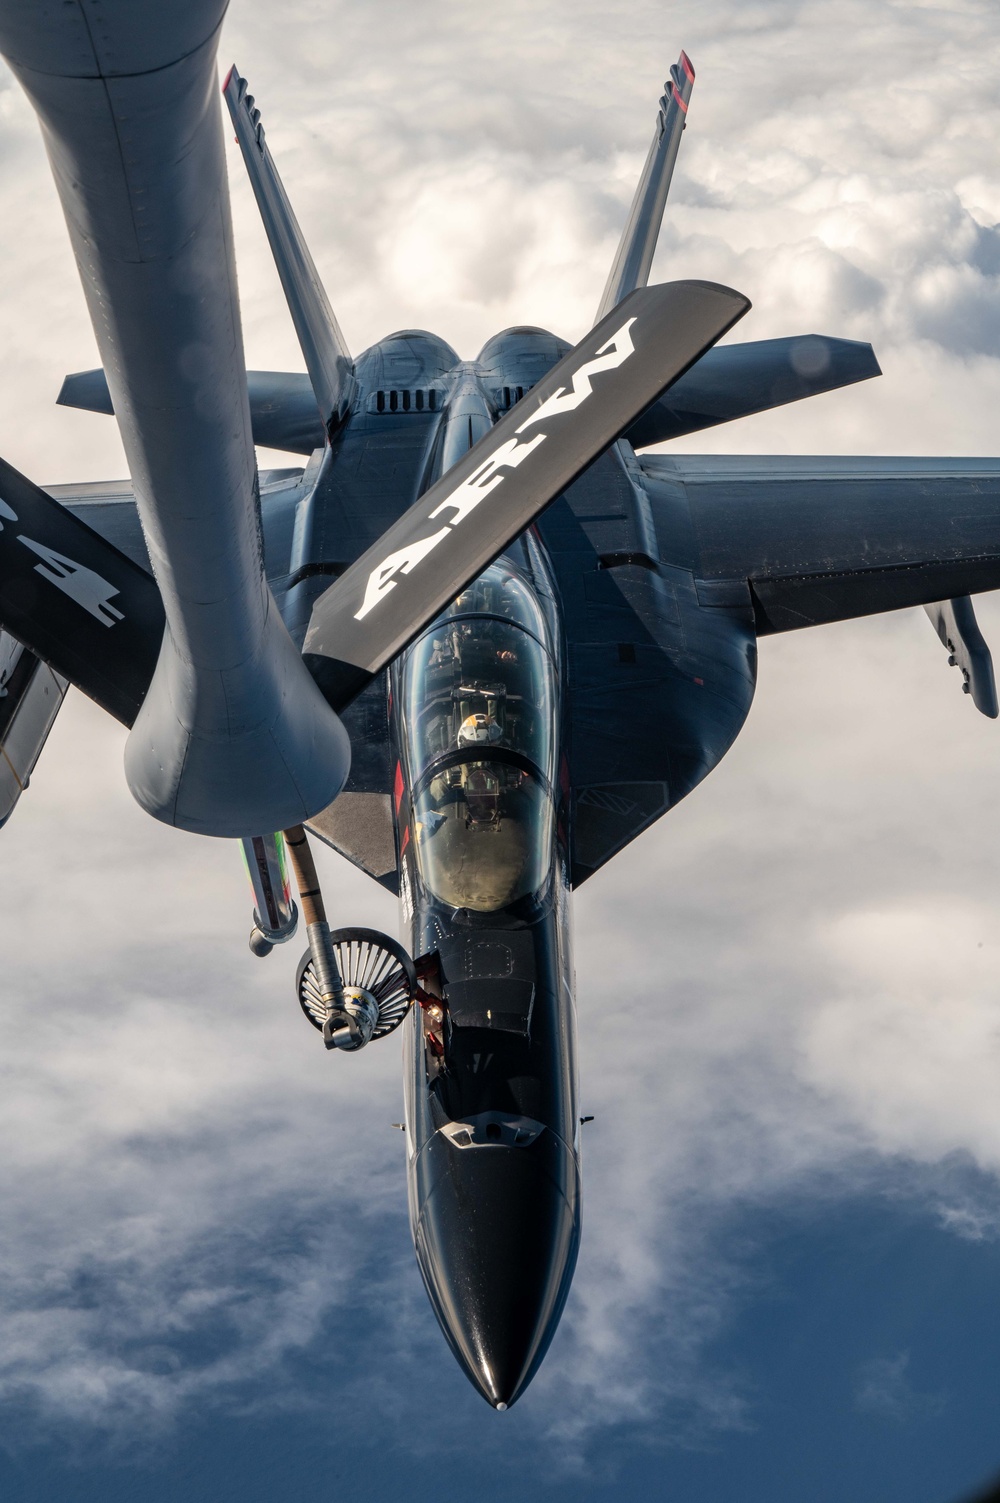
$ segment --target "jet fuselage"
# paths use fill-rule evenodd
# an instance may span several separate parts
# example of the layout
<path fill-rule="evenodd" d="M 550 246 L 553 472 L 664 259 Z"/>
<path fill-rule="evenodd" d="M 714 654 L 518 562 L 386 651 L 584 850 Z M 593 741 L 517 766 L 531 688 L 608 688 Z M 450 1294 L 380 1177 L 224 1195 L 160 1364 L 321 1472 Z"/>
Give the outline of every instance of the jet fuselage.
<path fill-rule="evenodd" d="M 571 1281 L 581 1231 L 574 1011 L 565 801 L 561 793 L 561 646 L 558 614 L 542 551 L 530 536 L 486 571 L 403 656 L 391 674 L 390 723 L 397 759 L 395 795 L 401 901 L 414 955 L 432 957 L 424 973 L 427 995 L 406 1022 L 406 1120 L 411 1221 L 418 1262 L 436 1314 L 462 1366 L 490 1403 L 507 1406 L 531 1378 L 554 1333 Z"/>
<path fill-rule="evenodd" d="M 416 1256 L 435 1312 L 460 1365 L 490 1404 L 507 1406 L 521 1393 L 547 1351 L 568 1293 L 580 1238 L 581 1208 L 573 963 L 570 936 L 572 758 L 586 753 L 572 742 L 569 685 L 575 681 L 562 623 L 566 611 L 551 550 L 578 546 L 559 520 L 546 515 L 478 578 L 394 661 L 384 693 L 392 768 L 380 775 L 367 761 L 380 742 L 377 705 L 349 722 L 361 789 L 391 783 L 396 874 L 410 953 L 421 958 L 425 999 L 406 1019 L 404 1068 L 409 1201 Z M 358 357 L 356 403 L 297 515 L 283 615 L 300 640 L 317 597 L 340 570 L 338 551 L 359 546 L 351 536 L 424 492 L 547 372 L 568 346 L 543 330 L 515 328 L 491 339 L 475 361 L 462 362 L 444 341 L 420 330 L 391 335 Z M 676 803 L 716 763 L 742 724 L 752 693 L 752 623 L 739 613 L 701 607 L 686 562 L 649 567 L 657 548 L 652 511 L 625 466 L 638 467 L 626 444 L 600 460 L 581 480 L 588 514 L 599 519 L 635 502 L 636 524 L 615 521 L 591 591 L 595 605 L 626 599 L 640 604 L 648 641 L 616 649 L 623 675 L 648 673 L 647 654 L 668 665 L 672 783 L 659 796 Z M 602 835 L 607 803 L 596 794 L 576 816 L 580 853 Z M 642 727 L 622 725 L 623 773 L 652 750 Z M 368 454 L 377 447 L 382 464 L 368 473 Z M 386 449 L 393 455 L 391 486 L 386 481 Z"/>

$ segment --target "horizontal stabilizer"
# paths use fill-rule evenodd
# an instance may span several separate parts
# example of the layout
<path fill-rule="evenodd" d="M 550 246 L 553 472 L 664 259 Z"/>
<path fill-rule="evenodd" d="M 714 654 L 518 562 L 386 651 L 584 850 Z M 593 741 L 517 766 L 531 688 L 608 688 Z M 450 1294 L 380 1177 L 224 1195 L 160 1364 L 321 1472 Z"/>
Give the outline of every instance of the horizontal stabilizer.
<path fill-rule="evenodd" d="M 56 400 L 56 404 L 114 416 L 114 407 L 103 367 L 67 375 Z"/>
<path fill-rule="evenodd" d="M 148 573 L 4 461 L 0 460 L 0 625 L 59 675 L 69 680 L 126 726 L 135 720 L 156 666 L 164 628 L 164 614 L 157 584 Z"/>
<path fill-rule="evenodd" d="M 924 608 L 949 656 L 949 665 L 960 667 L 963 678 L 963 690 L 971 695 L 975 706 L 988 718 L 997 718 L 1000 708 L 998 704 L 991 653 L 979 628 L 971 598 L 965 596 L 927 604 Z"/>
<path fill-rule="evenodd" d="M 556 365 L 317 600 L 303 647 L 308 665 L 334 708 L 344 705 L 532 522 L 657 396 L 748 310 L 749 300 L 733 290 L 706 282 L 686 281 L 636 290 Z"/>
<path fill-rule="evenodd" d="M 816 335 L 808 335 L 718 346 L 710 350 L 628 429 L 626 436 L 633 448 L 639 449 L 881 375 L 871 344 Z"/>
<path fill-rule="evenodd" d="M 253 439 L 255 445 L 308 455 L 325 444 L 326 436 L 309 375 L 298 372 L 247 371 L 247 380 Z M 114 410 L 104 370 L 99 369 L 72 374 L 66 377 L 57 399 L 57 404 L 113 416 Z"/>
<path fill-rule="evenodd" d="M 289 308 L 323 422 L 330 428 L 336 427 L 347 415 L 355 387 L 353 364 L 342 333 L 266 143 L 259 112 L 244 80 L 234 66 L 228 75 L 223 91 Z"/>

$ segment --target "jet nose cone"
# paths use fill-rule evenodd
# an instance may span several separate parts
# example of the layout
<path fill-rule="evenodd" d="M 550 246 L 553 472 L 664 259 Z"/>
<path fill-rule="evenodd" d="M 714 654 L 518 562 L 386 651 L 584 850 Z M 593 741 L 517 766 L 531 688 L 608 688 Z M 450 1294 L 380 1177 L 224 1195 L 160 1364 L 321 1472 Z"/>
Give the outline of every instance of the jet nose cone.
<path fill-rule="evenodd" d="M 530 1147 L 488 1146 L 457 1147 L 444 1133 L 437 1133 L 423 1152 L 437 1162 L 425 1163 L 422 1178 L 428 1190 L 419 1207 L 415 1238 L 418 1262 L 439 1321 L 458 1360 L 483 1397 L 497 1409 L 507 1409 L 524 1390 L 542 1360 L 558 1324 L 571 1281 L 579 1242 L 579 1192 L 576 1159 L 552 1132 L 544 1132 Z"/>

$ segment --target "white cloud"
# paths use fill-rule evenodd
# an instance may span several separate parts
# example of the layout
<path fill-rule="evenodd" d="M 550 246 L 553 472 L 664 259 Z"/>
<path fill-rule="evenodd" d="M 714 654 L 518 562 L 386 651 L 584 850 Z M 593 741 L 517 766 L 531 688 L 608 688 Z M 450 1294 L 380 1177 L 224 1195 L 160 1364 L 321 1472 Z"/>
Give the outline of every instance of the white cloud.
<path fill-rule="evenodd" d="M 874 340 L 883 380 L 688 440 L 690 451 L 995 453 L 999 399 L 995 80 L 1000 60 L 993 7 L 835 4 L 596 5 L 514 0 L 501 10 L 380 0 L 375 34 L 370 4 L 234 7 L 221 50 L 251 79 L 278 162 L 354 349 L 397 327 L 428 325 L 470 357 L 499 326 L 536 321 L 574 338 L 590 321 L 648 138 L 665 69 L 685 44 L 699 75 L 655 274 L 728 280 L 754 298 L 738 339 L 813 331 Z M 794 1193 L 845 1194 L 928 1171 L 927 1205 L 963 1235 L 994 1234 L 991 1207 L 942 1192 L 936 1167 L 956 1154 L 995 1174 L 997 731 L 966 703 L 926 620 L 910 614 L 762 643 L 759 698 L 742 739 L 709 783 L 579 895 L 577 926 L 587 1164 L 587 1231 L 572 1305 L 530 1398 L 510 1416 L 527 1436 L 553 1424 L 568 1448 L 613 1419 L 631 1417 L 678 1441 L 754 1423 L 753 1395 L 741 1376 L 711 1366 L 703 1353 L 747 1291 L 748 1270 L 727 1252 L 721 1230 L 735 1208 Z M 120 772 L 122 734 L 80 701 L 69 703 L 23 804 L 0 838 L 5 863 L 0 1187 L 0 1398 L 29 1398 L 39 1414 L 103 1427 L 163 1423 L 193 1404 L 284 1402 L 293 1357 L 325 1336 L 357 1382 L 378 1382 L 351 1336 L 356 1288 L 337 1277 L 345 1258 L 355 1263 L 379 1358 L 451 1373 L 405 1249 L 396 1045 L 331 1062 L 295 1012 L 289 954 L 258 963 L 244 949 L 250 914 L 234 849 L 158 828 L 130 804 Z M 50 406 L 63 373 L 97 360 L 35 126 L 20 94 L 0 88 L 4 330 L 0 453 L 41 482 L 123 473 L 113 423 Z M 248 359 L 256 367 L 302 367 L 235 148 L 231 152 Z M 337 916 L 395 929 L 387 897 L 331 857 L 324 869 Z M 1000 609 L 990 601 L 980 615 L 999 641 Z M 375 1296 L 399 1278 L 399 1307 Z"/>
<path fill-rule="evenodd" d="M 864 1364 L 858 1375 L 855 1403 L 858 1408 L 876 1418 L 898 1424 L 905 1424 L 930 1418 L 941 1411 L 944 1401 L 942 1396 L 918 1393 L 912 1388 L 908 1375 L 910 1352 L 903 1352 L 892 1358 L 874 1358 Z"/>

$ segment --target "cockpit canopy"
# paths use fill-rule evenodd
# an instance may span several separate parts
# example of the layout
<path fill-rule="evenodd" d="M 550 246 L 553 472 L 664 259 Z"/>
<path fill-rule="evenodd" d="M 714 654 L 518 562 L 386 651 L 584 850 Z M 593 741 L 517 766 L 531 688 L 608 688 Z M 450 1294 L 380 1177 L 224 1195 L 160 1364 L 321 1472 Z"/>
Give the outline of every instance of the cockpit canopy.
<path fill-rule="evenodd" d="M 491 913 L 542 887 L 551 861 L 554 814 L 552 794 L 556 752 L 555 670 L 544 616 L 530 588 L 512 567 L 501 561 L 484 572 L 406 653 L 402 673 L 402 708 L 416 856 L 423 881 L 430 892 L 451 906 Z"/>

